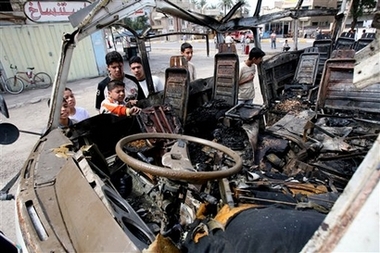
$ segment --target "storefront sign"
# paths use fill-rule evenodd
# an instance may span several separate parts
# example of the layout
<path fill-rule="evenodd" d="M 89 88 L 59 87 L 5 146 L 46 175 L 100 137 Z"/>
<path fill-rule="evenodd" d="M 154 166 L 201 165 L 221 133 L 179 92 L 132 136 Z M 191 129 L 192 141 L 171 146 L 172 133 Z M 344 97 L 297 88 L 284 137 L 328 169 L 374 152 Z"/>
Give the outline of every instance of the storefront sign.
<path fill-rule="evenodd" d="M 24 5 L 24 12 L 27 18 L 32 21 L 40 23 L 45 22 L 67 22 L 70 15 L 79 10 L 89 5 L 90 3 L 86 1 L 27 1 Z"/>

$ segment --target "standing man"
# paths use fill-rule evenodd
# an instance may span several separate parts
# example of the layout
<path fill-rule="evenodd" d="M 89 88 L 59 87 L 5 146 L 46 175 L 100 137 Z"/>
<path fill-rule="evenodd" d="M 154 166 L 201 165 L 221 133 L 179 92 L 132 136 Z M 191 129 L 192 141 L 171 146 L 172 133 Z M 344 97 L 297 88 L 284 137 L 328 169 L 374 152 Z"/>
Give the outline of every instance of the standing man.
<path fill-rule="evenodd" d="M 107 87 L 108 83 L 112 80 L 118 80 L 122 81 L 125 85 L 125 99 L 129 101 L 134 104 L 137 103 L 137 100 L 145 98 L 143 91 L 135 77 L 124 73 L 124 69 L 123 58 L 119 52 L 113 51 L 106 54 L 105 59 L 107 66 L 107 68 L 109 75 L 105 78 L 98 84 L 95 103 L 95 107 L 99 112 L 101 105 L 102 101 L 108 96 L 108 91 Z"/>
<path fill-rule="evenodd" d="M 227 36 L 225 38 L 225 43 L 229 44 L 233 44 L 234 42 L 233 37 L 232 39 L 231 33 L 227 33 Z"/>
<path fill-rule="evenodd" d="M 256 72 L 256 65 L 261 63 L 265 54 L 261 49 L 257 48 L 252 48 L 247 59 L 244 62 L 240 63 L 239 77 L 239 81 L 238 104 L 252 104 L 255 94 L 254 83 L 254 79 Z"/>
<path fill-rule="evenodd" d="M 186 42 L 182 44 L 180 49 L 181 51 L 181 55 L 185 57 L 187 61 L 189 76 L 189 78 L 190 82 L 196 79 L 196 75 L 195 66 L 190 62 L 192 58 L 193 54 L 193 48 L 191 44 Z"/>
<path fill-rule="evenodd" d="M 245 43 L 246 37 L 246 33 L 245 31 L 242 35 L 241 33 L 240 41 L 242 53 L 243 55 L 245 51 Z"/>
<path fill-rule="evenodd" d="M 270 34 L 271 44 L 271 49 L 276 49 L 276 34 L 274 30 L 273 31 L 271 35 Z"/>
<path fill-rule="evenodd" d="M 149 94 L 148 86 L 147 86 L 145 74 L 143 67 L 141 58 L 138 56 L 133 56 L 129 61 L 130 68 L 131 72 L 135 77 L 139 83 L 142 90 L 144 94 L 145 98 L 148 98 Z M 158 76 L 156 76 L 152 75 L 152 79 L 154 87 L 155 92 L 159 92 L 163 90 L 164 90 L 164 86 L 162 82 Z"/>
<path fill-rule="evenodd" d="M 362 32 L 361 38 L 365 38 L 366 36 L 366 30 L 364 28 Z"/>

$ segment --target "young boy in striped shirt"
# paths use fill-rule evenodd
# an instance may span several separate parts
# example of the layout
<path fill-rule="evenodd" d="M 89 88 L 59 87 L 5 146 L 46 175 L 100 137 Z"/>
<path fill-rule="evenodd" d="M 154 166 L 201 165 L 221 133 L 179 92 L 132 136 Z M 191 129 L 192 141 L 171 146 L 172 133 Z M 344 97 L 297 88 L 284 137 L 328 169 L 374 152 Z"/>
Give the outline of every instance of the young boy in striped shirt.
<path fill-rule="evenodd" d="M 107 84 L 108 92 L 108 96 L 103 100 L 101 104 L 100 113 L 109 113 L 114 114 L 120 116 L 129 116 L 138 114 L 141 110 L 139 107 L 133 106 L 127 102 L 124 101 L 125 95 L 125 84 L 120 80 L 112 80 Z"/>

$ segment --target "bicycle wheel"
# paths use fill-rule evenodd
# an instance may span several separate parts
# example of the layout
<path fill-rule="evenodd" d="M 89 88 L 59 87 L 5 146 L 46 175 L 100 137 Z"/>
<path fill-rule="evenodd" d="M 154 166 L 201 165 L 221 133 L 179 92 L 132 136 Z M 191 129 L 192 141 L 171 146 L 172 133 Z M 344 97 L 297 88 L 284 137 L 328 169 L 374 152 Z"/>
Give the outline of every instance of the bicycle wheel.
<path fill-rule="evenodd" d="M 23 81 L 19 78 L 15 76 L 8 78 L 5 82 L 5 87 L 6 91 L 10 93 L 11 94 L 17 94 L 21 93 L 24 89 L 24 85 Z"/>
<path fill-rule="evenodd" d="M 52 84 L 52 80 L 50 76 L 46 73 L 44 72 L 40 72 L 34 75 L 36 76 L 33 77 L 33 81 L 37 88 L 42 88 L 44 89 L 50 87 Z"/>

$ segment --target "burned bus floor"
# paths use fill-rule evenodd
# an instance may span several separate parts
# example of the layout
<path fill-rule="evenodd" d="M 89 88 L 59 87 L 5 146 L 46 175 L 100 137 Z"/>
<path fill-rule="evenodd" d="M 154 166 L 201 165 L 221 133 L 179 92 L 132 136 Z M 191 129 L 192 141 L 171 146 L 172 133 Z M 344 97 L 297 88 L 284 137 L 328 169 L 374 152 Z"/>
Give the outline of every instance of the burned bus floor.
<path fill-rule="evenodd" d="M 380 132 L 380 124 L 374 122 L 370 124 L 364 119 L 356 119 L 348 114 L 338 113 L 334 115 L 321 114 L 306 108 L 308 103 L 298 99 L 289 99 L 275 107 L 276 113 L 276 120 L 274 124 L 264 127 L 264 115 L 267 110 L 258 106 L 236 106 L 232 109 L 224 107 L 218 100 L 206 104 L 191 114 L 185 134 L 200 134 L 204 138 L 208 138 L 220 143 L 238 152 L 243 157 L 243 168 L 241 173 L 230 178 L 230 184 L 233 189 L 235 201 L 245 203 L 268 204 L 283 204 L 300 208 L 314 208 L 327 213 L 336 199 L 343 190 L 374 142 Z M 240 116 L 255 115 L 250 118 Z M 278 115 L 284 115 L 280 120 Z M 195 152 L 194 157 L 200 156 Z"/>

